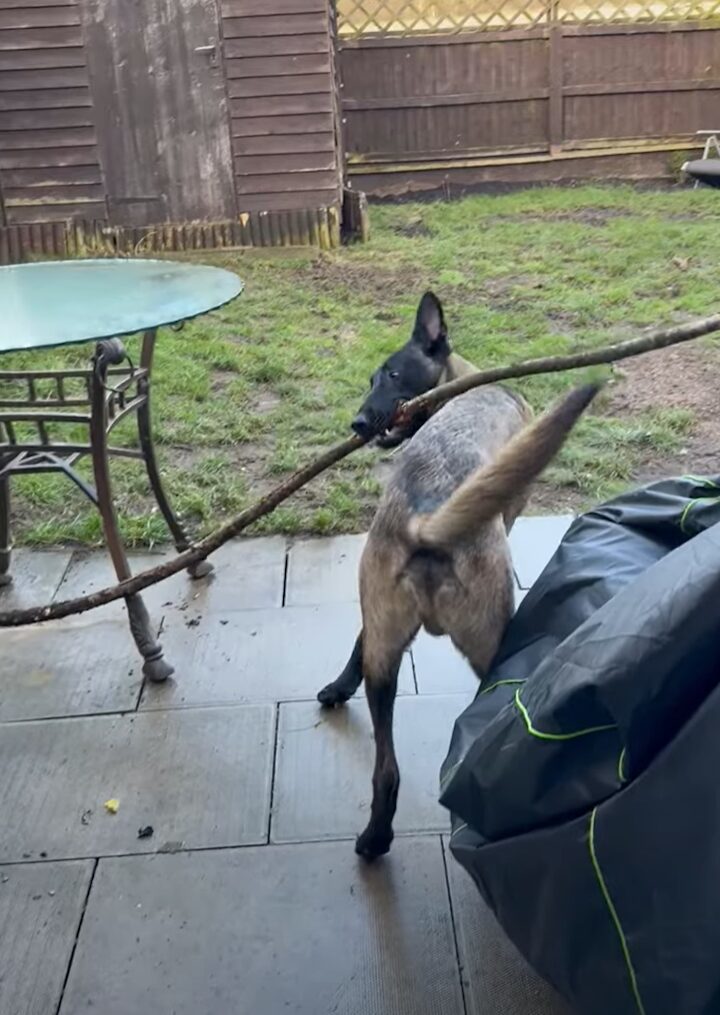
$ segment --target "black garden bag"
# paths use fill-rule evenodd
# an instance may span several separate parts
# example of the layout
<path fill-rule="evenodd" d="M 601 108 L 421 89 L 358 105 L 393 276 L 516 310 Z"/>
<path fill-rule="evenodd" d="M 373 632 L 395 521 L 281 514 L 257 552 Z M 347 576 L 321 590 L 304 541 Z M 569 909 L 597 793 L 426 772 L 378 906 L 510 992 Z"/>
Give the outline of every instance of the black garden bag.
<path fill-rule="evenodd" d="M 720 478 L 685 477 L 652 484 L 618 498 L 578 518 L 511 623 L 492 670 L 476 698 L 457 721 L 441 775 L 441 802 L 452 812 L 451 852 L 469 873 L 511 939 L 530 962 L 582 1015 L 720 1015 L 720 525 Z"/>

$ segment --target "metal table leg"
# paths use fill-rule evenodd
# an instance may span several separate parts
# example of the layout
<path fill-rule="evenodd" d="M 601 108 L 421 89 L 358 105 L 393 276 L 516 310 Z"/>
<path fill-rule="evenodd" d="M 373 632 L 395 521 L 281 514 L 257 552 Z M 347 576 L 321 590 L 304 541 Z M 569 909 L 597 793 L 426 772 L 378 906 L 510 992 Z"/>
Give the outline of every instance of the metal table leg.
<path fill-rule="evenodd" d="M 138 381 L 138 391 L 145 397 L 137 412 L 139 440 L 151 487 L 157 503 L 171 533 L 178 552 L 182 552 L 190 547 L 190 541 L 184 528 L 171 506 L 163 487 L 155 453 L 152 435 L 151 416 L 151 375 L 156 335 L 156 330 L 151 330 L 144 333 L 141 356 L 141 366 L 147 373 Z M 196 579 L 204 577 L 213 572 L 213 565 L 206 560 L 191 566 L 188 571 L 191 577 Z"/>
<path fill-rule="evenodd" d="M 9 489 L 9 478 L 0 479 L 0 587 L 6 586 L 12 582 L 12 577 L 9 571 L 11 559 L 10 514 Z"/>
<path fill-rule="evenodd" d="M 106 389 L 107 369 L 110 364 L 118 361 L 118 348 L 125 355 L 121 345 L 113 340 L 97 342 L 91 384 L 91 415 L 90 426 L 91 452 L 98 504 L 107 545 L 118 579 L 122 581 L 132 576 L 129 563 L 119 531 L 111 487 L 107 441 L 107 418 Z M 143 672 L 151 681 L 162 682 L 173 673 L 173 668 L 164 660 L 162 649 L 155 636 L 148 612 L 141 596 L 136 594 L 126 597 L 131 632 L 138 648 L 144 659 Z"/>

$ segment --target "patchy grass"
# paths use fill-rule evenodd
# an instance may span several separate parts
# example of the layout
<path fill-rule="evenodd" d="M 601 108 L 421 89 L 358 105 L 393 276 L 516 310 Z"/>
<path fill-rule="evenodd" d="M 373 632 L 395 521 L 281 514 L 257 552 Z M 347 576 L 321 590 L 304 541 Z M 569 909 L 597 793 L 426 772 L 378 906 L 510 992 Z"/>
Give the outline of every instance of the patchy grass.
<path fill-rule="evenodd" d="M 200 533 L 248 503 L 318 451 L 345 436 L 373 368 L 408 336 L 419 295 L 429 285 L 444 299 L 455 348 L 480 367 L 590 347 L 629 336 L 648 325 L 675 322 L 716 311 L 719 280 L 717 246 L 720 205 L 714 192 L 688 189 L 648 193 L 624 187 L 530 190 L 500 197 L 478 196 L 451 203 L 383 205 L 372 208 L 372 242 L 313 259 L 302 256 L 201 255 L 203 260 L 231 267 L 246 280 L 246 292 L 237 302 L 177 332 L 164 331 L 158 344 L 155 390 L 155 431 L 167 487 L 180 513 Z M 694 425 L 693 404 L 665 406 L 660 392 L 656 401 L 636 411 L 615 409 L 609 393 L 579 427 L 536 497 L 535 506 L 549 511 L 605 497 L 631 481 L 648 459 L 661 463 L 679 454 Z M 378 496 L 378 451 L 364 450 L 350 457 L 263 521 L 256 532 L 321 533 L 359 530 L 367 525 Z M 62 477 L 30 477 L 14 482 L 15 527 L 19 538 L 32 543 L 97 542 L 101 535 L 97 515 Z M 113 467 L 123 531 L 131 544 L 146 545 L 167 539 L 164 524 L 151 506 L 140 465 L 117 460 Z M 521 381 L 518 386 L 538 410 L 572 383 L 572 375 L 554 375 Z M 86 363 L 90 348 L 62 350 L 44 357 L 47 365 Z M 692 354 L 715 358 L 714 343 L 695 343 Z M 135 440 L 129 421 L 118 434 L 121 441 Z M 37 357 L 14 356 L 15 365 L 38 363 Z"/>

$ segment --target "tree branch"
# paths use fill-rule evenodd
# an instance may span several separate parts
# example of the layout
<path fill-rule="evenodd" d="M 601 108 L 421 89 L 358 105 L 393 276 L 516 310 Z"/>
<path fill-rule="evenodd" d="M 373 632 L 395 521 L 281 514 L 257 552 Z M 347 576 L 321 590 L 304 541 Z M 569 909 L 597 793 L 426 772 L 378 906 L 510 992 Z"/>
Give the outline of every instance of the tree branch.
<path fill-rule="evenodd" d="M 256 521 L 272 512 L 277 506 L 314 478 L 365 444 L 359 437 L 353 436 L 332 448 L 285 480 L 264 497 L 172 560 L 140 573 L 119 584 L 88 595 L 44 606 L 0 613 L 0 627 L 15 627 L 68 617 L 137 593 L 204 559 Z M 406 423 L 419 413 L 473 388 L 508 379 L 545 373 L 565 371 L 612 362 L 663 348 L 720 330 L 720 314 L 667 329 L 656 329 L 639 338 L 586 352 L 562 356 L 540 358 L 509 366 L 480 371 L 438 387 L 402 406 L 395 423 Z"/>
<path fill-rule="evenodd" d="M 87 595 L 44 606 L 16 610 L 0 613 L 0 627 L 14 627 L 67 617 L 137 593 L 204 559 L 257 520 L 270 513 L 281 503 L 315 477 L 366 443 L 356 435 L 332 448 L 306 466 L 297 471 L 262 498 L 185 551 L 169 561 L 139 573 L 118 584 Z"/>
<path fill-rule="evenodd" d="M 429 409 L 478 386 L 494 383 L 509 379 L 546 373 L 559 372 L 609 363 L 657 350 L 720 330 L 720 313 L 712 316 L 666 329 L 656 329 L 639 338 L 581 353 L 539 358 L 504 367 L 493 368 L 465 376 L 437 387 L 402 406 L 393 424 L 405 424 L 418 412 Z"/>

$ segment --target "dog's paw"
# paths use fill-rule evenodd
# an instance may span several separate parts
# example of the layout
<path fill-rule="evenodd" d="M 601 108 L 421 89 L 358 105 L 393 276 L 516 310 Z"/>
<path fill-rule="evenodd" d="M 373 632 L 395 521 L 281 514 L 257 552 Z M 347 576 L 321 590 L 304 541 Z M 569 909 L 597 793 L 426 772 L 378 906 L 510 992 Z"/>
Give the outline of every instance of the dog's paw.
<path fill-rule="evenodd" d="M 366 861 L 371 862 L 383 855 L 389 852 L 393 838 L 393 834 L 392 830 L 385 832 L 377 832 L 369 827 L 356 839 L 355 851 L 359 856 L 363 857 Z"/>
<path fill-rule="evenodd" d="M 349 699 L 350 695 L 336 684 L 338 682 L 332 682 L 324 687 L 317 695 L 318 702 L 325 707 L 330 708 L 336 707 L 345 704 Z"/>

